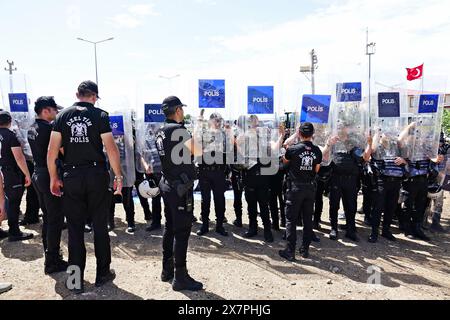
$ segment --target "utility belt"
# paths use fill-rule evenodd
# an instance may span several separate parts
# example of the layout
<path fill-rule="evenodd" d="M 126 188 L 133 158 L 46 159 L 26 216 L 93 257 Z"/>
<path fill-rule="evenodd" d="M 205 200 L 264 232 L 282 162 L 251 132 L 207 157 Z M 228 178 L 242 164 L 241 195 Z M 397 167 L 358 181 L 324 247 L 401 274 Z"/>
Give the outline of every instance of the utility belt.
<path fill-rule="evenodd" d="M 1 166 L 1 171 L 4 172 L 21 172 L 19 167 L 15 165 L 11 165 L 13 166 Z"/>
<path fill-rule="evenodd" d="M 38 174 L 43 173 L 49 173 L 48 168 L 49 167 L 44 166 L 46 167 L 42 167 L 36 166 L 34 168 L 34 172 Z"/>
<path fill-rule="evenodd" d="M 317 183 L 315 180 L 309 181 L 311 182 L 296 181 L 292 181 L 292 179 L 288 178 L 286 180 L 286 186 L 288 191 L 291 190 L 301 189 L 306 188 L 310 189 L 311 187 L 315 189 L 316 187 L 317 189 Z"/>
<path fill-rule="evenodd" d="M 358 175 L 348 174 L 344 174 L 334 173 L 333 176 L 340 179 L 354 179 L 358 177 Z"/>
<path fill-rule="evenodd" d="M 103 169 L 106 171 L 108 170 L 105 162 L 94 162 L 90 164 L 76 165 L 64 165 L 63 168 L 65 172 L 75 170 L 83 170 L 90 169 L 94 168 Z"/>
<path fill-rule="evenodd" d="M 173 179 L 175 180 L 168 179 L 164 176 L 162 177 L 161 182 L 161 183 L 165 184 L 177 192 L 177 194 L 180 198 L 185 196 L 191 190 L 193 190 L 194 184 L 194 180 L 191 179 L 184 173 L 180 175 L 180 179 Z"/>
<path fill-rule="evenodd" d="M 212 164 L 214 165 L 200 165 L 199 168 L 200 171 L 220 171 L 225 172 L 226 168 L 226 166 L 224 165 Z"/>
<path fill-rule="evenodd" d="M 422 175 L 418 176 L 410 177 L 408 180 L 408 182 L 428 182 L 428 176 L 426 175 Z"/>
<path fill-rule="evenodd" d="M 401 177 L 395 177 L 382 175 L 381 178 L 382 179 L 387 182 L 402 182 L 403 180 L 403 178 Z"/>

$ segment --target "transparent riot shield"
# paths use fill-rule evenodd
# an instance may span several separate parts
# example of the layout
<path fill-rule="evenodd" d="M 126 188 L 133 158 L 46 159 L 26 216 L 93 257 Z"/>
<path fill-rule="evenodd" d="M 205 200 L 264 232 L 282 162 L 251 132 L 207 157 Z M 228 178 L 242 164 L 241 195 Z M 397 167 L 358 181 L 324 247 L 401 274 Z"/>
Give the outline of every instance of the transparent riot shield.
<path fill-rule="evenodd" d="M 120 111 L 112 111 L 109 113 L 110 117 L 110 122 L 114 138 L 119 150 L 122 172 L 124 179 L 123 187 L 133 187 L 136 179 L 135 155 L 132 122 L 132 116 L 129 108 L 125 108 Z"/>
<path fill-rule="evenodd" d="M 413 121 L 412 126 L 414 130 L 414 134 L 412 150 L 412 154 L 410 158 L 412 162 L 423 160 L 432 159 L 436 158 L 438 154 L 442 124 L 442 120 L 444 107 L 444 95 L 440 94 L 425 94 L 414 97 L 414 108 L 416 112 L 413 117 Z"/>
<path fill-rule="evenodd" d="M 333 152 L 332 157 L 340 153 L 347 153 L 351 151 L 355 148 L 359 148 L 364 149 L 367 143 L 368 127 L 368 116 L 366 106 L 360 102 L 336 102 L 333 107 L 332 118 L 333 119 L 332 126 L 332 132 L 333 136 L 337 136 L 339 139 L 333 148 Z"/>
<path fill-rule="evenodd" d="M 32 160 L 32 153 L 27 138 L 28 131 L 35 118 L 34 108 L 32 106 L 26 75 L 22 74 L 13 74 L 15 75 L 1 77 L 1 86 L 3 89 L 3 101 L 4 105 L 8 106 L 7 109 L 10 112 L 13 119 L 11 129 L 15 132 L 24 152 L 26 159 L 30 161 Z"/>
<path fill-rule="evenodd" d="M 161 104 L 145 104 L 139 108 L 137 115 L 137 119 L 135 119 L 136 143 L 136 168 L 138 172 L 145 173 L 150 171 L 157 174 L 161 172 L 161 161 L 156 146 L 156 133 L 164 124 L 165 118 L 161 108 Z"/>
<path fill-rule="evenodd" d="M 256 166 L 261 166 L 261 175 L 272 175 L 277 173 L 279 168 L 279 161 L 281 148 L 277 143 L 280 139 L 280 125 L 282 125 L 275 115 L 261 117 L 254 115 L 244 115 L 239 117 L 238 121 L 239 133 L 236 141 L 238 153 L 238 163 L 241 163 L 245 169 L 250 170 Z"/>
<path fill-rule="evenodd" d="M 407 97 L 404 93 L 396 92 L 381 92 L 372 100 L 376 101 L 376 106 L 372 123 L 373 145 L 373 155 L 378 160 L 392 160 L 398 157 L 409 159 L 411 152 L 411 136 L 408 124 L 408 117 L 404 115 L 407 105 Z"/>
<path fill-rule="evenodd" d="M 226 125 L 223 116 L 218 112 L 214 112 L 208 117 L 205 118 L 203 114 L 196 120 L 195 140 L 201 142 L 203 152 L 203 156 L 196 159 L 199 165 L 224 165 L 228 162 L 227 160 L 230 156 L 229 154 L 232 150 L 232 144 L 233 139 L 230 131 Z"/>
<path fill-rule="evenodd" d="M 302 123 L 309 122 L 313 124 L 315 129 L 315 133 L 313 139 L 314 144 L 318 146 L 323 149 L 327 143 L 331 135 L 330 112 L 332 95 L 304 95 L 302 101 L 300 122 Z M 327 165 L 332 161 L 328 160 L 324 160 L 323 165 Z"/>

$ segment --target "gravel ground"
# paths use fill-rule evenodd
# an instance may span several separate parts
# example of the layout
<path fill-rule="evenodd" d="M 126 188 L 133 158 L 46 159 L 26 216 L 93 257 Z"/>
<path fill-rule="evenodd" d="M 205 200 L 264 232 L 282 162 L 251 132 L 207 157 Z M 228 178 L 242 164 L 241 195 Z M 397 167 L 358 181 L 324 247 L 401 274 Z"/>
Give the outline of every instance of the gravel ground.
<path fill-rule="evenodd" d="M 368 244 L 369 229 L 362 224 L 362 216 L 358 215 L 360 243 L 356 244 L 343 240 L 332 243 L 325 234 L 329 229 L 329 223 L 323 223 L 325 233 L 318 233 L 322 240 L 320 244 L 313 244 L 310 260 L 301 259 L 294 263 L 283 262 L 277 254 L 284 245 L 281 232 L 275 232 L 275 243 L 268 245 L 262 241 L 262 229 L 259 237 L 253 240 L 247 240 L 242 237 L 244 230 L 230 225 L 225 226 L 231 233 L 227 239 L 212 233 L 202 238 L 195 235 L 200 225 L 194 226 L 189 248 L 188 265 L 191 275 L 205 284 L 206 290 L 199 293 L 177 293 L 172 291 L 170 285 L 159 281 L 161 269 L 161 246 L 162 232 L 146 234 L 142 208 L 136 204 L 137 232 L 133 235 L 127 234 L 124 211 L 121 206 L 117 206 L 116 214 L 117 230 L 111 233 L 113 259 L 112 267 L 116 270 L 117 278 L 114 283 L 97 290 L 93 285 L 95 278 L 95 260 L 92 235 L 86 235 L 88 254 L 86 276 L 87 283 L 86 293 L 80 296 L 71 295 L 64 287 L 65 275 L 45 276 L 43 270 L 44 261 L 39 225 L 28 229 L 37 236 L 32 240 L 22 243 L 10 243 L 4 240 L 0 245 L 0 280 L 13 283 L 14 289 L 0 296 L 0 299 L 40 300 L 67 299 L 88 299 L 153 300 L 192 299 L 196 300 L 237 299 L 263 300 L 330 299 L 342 300 L 363 299 L 393 300 L 398 299 L 423 299 L 430 300 L 450 298 L 450 285 L 449 234 L 437 235 L 433 234 L 431 243 L 410 240 L 399 234 L 397 243 L 389 243 L 383 239 L 376 245 Z M 380 270 L 381 285 L 367 285 L 373 265 Z M 443 223 L 447 229 L 450 213 L 449 200 L 445 201 Z M 231 224 L 233 218 L 232 201 L 227 200 L 227 217 Z M 67 235 L 66 230 L 63 234 L 63 248 L 67 258 Z M 328 207 L 325 203 L 324 221 L 328 221 Z M 195 213 L 198 218 L 200 204 L 197 200 Z M 395 235 L 398 230 L 394 228 Z"/>

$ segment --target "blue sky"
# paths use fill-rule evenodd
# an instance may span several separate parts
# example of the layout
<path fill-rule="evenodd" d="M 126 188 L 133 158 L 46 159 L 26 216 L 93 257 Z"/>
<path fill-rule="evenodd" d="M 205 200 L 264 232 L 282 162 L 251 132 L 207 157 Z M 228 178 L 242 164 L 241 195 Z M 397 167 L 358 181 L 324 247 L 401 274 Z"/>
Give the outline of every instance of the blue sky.
<path fill-rule="evenodd" d="M 0 66 L 2 71 L 8 59 L 14 59 L 20 72 L 27 74 L 30 95 L 34 98 L 41 95 L 53 95 L 64 105 L 72 104 L 78 82 L 87 79 L 95 79 L 93 49 L 90 45 L 76 40 L 77 36 L 95 41 L 115 36 L 115 40 L 99 45 L 99 86 L 106 105 L 112 102 L 120 106 L 134 107 L 161 101 L 168 93 L 177 94 L 191 106 L 194 114 L 198 91 L 196 81 L 201 78 L 226 78 L 228 109 L 229 114 L 240 112 L 245 104 L 246 85 L 275 85 L 275 103 L 279 111 L 299 108 L 302 93 L 309 93 L 309 83 L 298 71 L 300 65 L 308 64 L 308 52 L 314 47 L 319 55 L 318 86 L 320 93 L 331 93 L 335 82 L 365 80 L 367 72 L 367 62 L 364 52 L 366 26 L 371 28 L 371 40 L 377 42 L 378 53 L 374 58 L 375 79 L 385 87 L 404 83 L 405 67 L 412 67 L 425 62 L 429 85 L 436 79 L 444 79 L 450 72 L 449 51 L 450 25 L 448 19 L 450 8 L 449 1 L 386 0 L 372 1 L 345 0 L 277 1 L 259 0 L 185 0 L 87 1 L 83 0 L 63 1 L 12 1 L 0 0 L 0 26 L 3 31 L 0 43 Z M 171 76 L 176 74 L 182 75 L 171 82 L 161 79 L 159 75 Z"/>

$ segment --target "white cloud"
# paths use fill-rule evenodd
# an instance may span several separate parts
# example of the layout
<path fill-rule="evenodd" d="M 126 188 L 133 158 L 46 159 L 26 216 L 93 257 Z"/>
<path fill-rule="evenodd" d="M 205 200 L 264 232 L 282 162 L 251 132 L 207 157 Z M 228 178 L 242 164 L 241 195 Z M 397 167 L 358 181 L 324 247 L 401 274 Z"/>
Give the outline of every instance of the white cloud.
<path fill-rule="evenodd" d="M 107 19 L 108 22 L 113 24 L 116 28 L 122 28 L 133 29 L 144 24 L 146 17 L 151 16 L 157 16 L 161 14 L 155 10 L 155 4 L 137 4 L 135 5 L 130 5 L 125 7 L 126 13 L 121 13 Z"/>
<path fill-rule="evenodd" d="M 109 18 L 108 21 L 118 28 L 125 28 L 132 29 L 137 27 L 143 24 L 142 20 L 138 18 L 128 14 L 118 14 L 113 17 Z"/>
<path fill-rule="evenodd" d="M 136 5 L 132 5 L 128 7 L 128 12 L 131 14 L 138 16 L 156 16 L 161 14 L 155 10 L 155 5 L 153 4 L 138 4 Z"/>
<path fill-rule="evenodd" d="M 314 47 L 319 54 L 320 68 L 317 74 L 337 74 L 343 78 L 364 76 L 366 63 L 365 48 L 365 30 L 367 26 L 371 28 L 371 41 L 376 41 L 378 51 L 374 58 L 375 75 L 385 81 L 397 84 L 406 78 L 404 68 L 425 62 L 428 74 L 444 74 L 450 72 L 450 61 L 447 57 L 450 46 L 448 41 L 450 34 L 450 24 L 448 17 L 450 10 L 450 2 L 434 0 L 427 1 L 415 0 L 384 0 L 370 1 L 349 0 L 345 1 L 334 1 L 327 7 L 317 11 L 300 20 L 288 21 L 263 30 L 226 37 L 219 36 L 211 38 L 212 47 L 218 47 L 238 57 L 235 71 L 263 69 L 267 71 L 298 70 L 299 65 L 308 63 L 308 53 Z"/>

